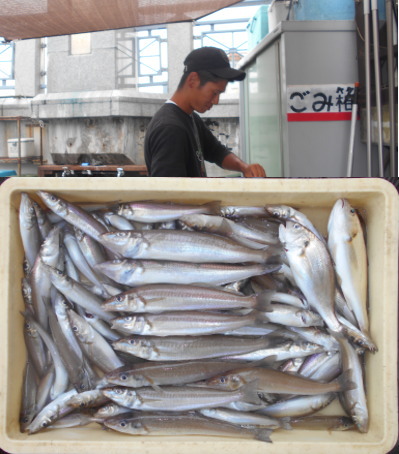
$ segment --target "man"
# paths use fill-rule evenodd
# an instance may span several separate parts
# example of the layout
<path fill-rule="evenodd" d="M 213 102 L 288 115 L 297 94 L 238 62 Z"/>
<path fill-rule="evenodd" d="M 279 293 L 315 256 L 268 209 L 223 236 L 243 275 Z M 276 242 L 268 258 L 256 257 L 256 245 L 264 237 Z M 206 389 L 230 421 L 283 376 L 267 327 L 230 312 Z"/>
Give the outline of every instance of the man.
<path fill-rule="evenodd" d="M 219 97 L 225 90 L 228 82 L 245 79 L 245 72 L 231 68 L 227 56 L 222 50 L 211 47 L 205 47 L 191 51 L 184 61 L 185 66 L 183 75 L 175 93 L 161 108 L 153 117 L 148 127 L 145 138 L 145 159 L 149 175 L 163 177 L 206 177 L 204 160 L 215 163 L 226 170 L 239 171 L 246 177 L 266 177 L 265 171 L 260 164 L 248 164 L 243 161 L 215 138 L 196 112 L 203 113 L 210 109 L 219 102 Z"/>

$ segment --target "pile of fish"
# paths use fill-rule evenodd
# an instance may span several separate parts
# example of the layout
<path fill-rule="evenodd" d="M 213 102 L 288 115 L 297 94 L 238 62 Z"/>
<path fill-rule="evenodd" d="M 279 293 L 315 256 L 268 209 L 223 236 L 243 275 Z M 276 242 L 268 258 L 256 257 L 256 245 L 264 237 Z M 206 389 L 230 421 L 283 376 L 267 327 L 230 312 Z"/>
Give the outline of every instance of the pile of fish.
<path fill-rule="evenodd" d="M 368 333 L 366 243 L 360 218 L 346 199 L 336 200 L 329 218 L 326 240 L 302 212 L 287 206 L 222 206 L 216 202 L 198 205 L 157 202 L 130 202 L 108 205 L 74 204 L 52 193 L 40 191 L 34 197 L 22 192 L 19 212 L 21 236 L 25 255 L 22 289 L 25 303 L 24 328 L 27 356 L 21 411 L 21 431 L 31 434 L 47 428 L 75 427 L 92 423 L 124 433 L 140 435 L 199 434 L 237 437 L 269 441 L 272 430 L 310 429 L 342 430 L 354 427 L 363 433 L 369 429 L 363 369 L 363 352 L 378 350 Z M 347 415 L 321 416 L 316 413 L 338 398 Z"/>

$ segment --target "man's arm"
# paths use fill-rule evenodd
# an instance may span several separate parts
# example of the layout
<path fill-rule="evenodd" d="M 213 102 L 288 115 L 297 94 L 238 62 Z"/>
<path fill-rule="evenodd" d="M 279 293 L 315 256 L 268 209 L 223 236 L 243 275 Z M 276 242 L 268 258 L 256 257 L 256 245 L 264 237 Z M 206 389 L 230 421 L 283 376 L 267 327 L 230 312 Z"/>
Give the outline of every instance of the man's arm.
<path fill-rule="evenodd" d="M 233 153 L 231 153 L 226 156 L 222 162 L 222 168 L 229 170 L 238 171 L 242 173 L 244 177 L 266 177 L 266 173 L 263 167 L 259 164 L 248 164 L 243 161 L 237 156 Z"/>

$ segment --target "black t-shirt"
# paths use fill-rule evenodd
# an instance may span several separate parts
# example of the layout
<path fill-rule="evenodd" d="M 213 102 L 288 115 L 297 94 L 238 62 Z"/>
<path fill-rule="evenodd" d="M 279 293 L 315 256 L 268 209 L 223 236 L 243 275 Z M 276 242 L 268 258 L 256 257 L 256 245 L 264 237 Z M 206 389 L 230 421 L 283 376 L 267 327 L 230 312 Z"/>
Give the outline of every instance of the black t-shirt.
<path fill-rule="evenodd" d="M 189 115 L 173 103 L 165 103 L 153 117 L 147 129 L 145 139 L 145 159 L 149 176 L 170 177 L 206 177 L 204 159 L 220 166 L 224 159 L 230 152 L 225 146 L 218 141 L 196 113 Z"/>

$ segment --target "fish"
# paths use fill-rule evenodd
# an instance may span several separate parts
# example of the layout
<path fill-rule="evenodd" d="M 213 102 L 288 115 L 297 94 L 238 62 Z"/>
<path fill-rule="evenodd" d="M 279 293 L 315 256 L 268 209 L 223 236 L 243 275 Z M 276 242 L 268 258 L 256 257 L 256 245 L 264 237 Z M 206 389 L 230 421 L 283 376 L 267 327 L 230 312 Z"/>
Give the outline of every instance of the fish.
<path fill-rule="evenodd" d="M 228 291 L 216 287 L 181 284 L 180 285 L 164 284 L 151 284 L 135 287 L 106 300 L 102 304 L 102 308 L 106 311 L 116 311 L 132 313 L 161 313 L 167 311 L 220 310 L 224 310 L 242 308 L 255 308 L 258 303 L 258 295 L 245 295 L 238 292 Z"/>
<path fill-rule="evenodd" d="M 126 259 L 105 262 L 94 266 L 104 274 L 120 284 L 131 286 L 166 283 L 167 284 L 192 284 L 221 285 L 226 284 L 257 275 L 269 273 L 278 270 L 281 266 L 278 264 L 252 264 L 248 265 L 234 264 L 212 264 L 207 263 L 201 264 L 170 261 L 134 260 Z"/>
<path fill-rule="evenodd" d="M 326 393 L 322 394 L 298 396 L 292 397 L 286 400 L 282 400 L 268 405 L 258 410 L 257 413 L 279 418 L 288 417 L 302 417 L 314 414 L 326 407 L 333 401 L 336 399 L 336 393 Z"/>
<path fill-rule="evenodd" d="M 313 416 L 309 416 L 301 418 L 290 418 L 290 424 L 294 429 L 315 430 L 338 431 L 343 431 L 351 429 L 356 425 L 351 418 L 346 416 L 323 415 Z"/>
<path fill-rule="evenodd" d="M 150 201 L 134 201 L 119 204 L 116 210 L 117 214 L 131 221 L 135 221 L 145 223 L 155 223 L 173 221 L 178 219 L 184 215 L 198 213 L 207 213 L 209 214 L 218 213 L 220 208 L 220 203 L 214 201 L 200 205 L 192 204 L 184 204 Z"/>
<path fill-rule="evenodd" d="M 204 231 L 218 234 L 229 237 L 242 244 L 247 245 L 251 244 L 255 248 L 260 248 L 267 244 L 278 244 L 278 233 L 274 231 L 257 229 L 249 226 L 242 222 L 235 222 L 229 219 L 219 216 L 200 214 L 192 215 L 182 216 L 178 221 L 180 225 L 199 231 Z"/>
<path fill-rule="evenodd" d="M 202 359 L 219 358 L 231 354 L 239 354 L 245 353 L 270 346 L 270 340 L 266 337 L 262 338 L 248 338 L 244 337 L 219 335 L 218 334 L 205 336 L 169 336 L 164 338 L 153 336 L 134 336 L 113 342 L 112 345 L 117 351 L 121 351 L 140 358 L 152 361 L 176 361 Z"/>
<path fill-rule="evenodd" d="M 263 206 L 252 206 L 228 205 L 220 208 L 220 214 L 227 218 L 233 219 L 237 219 L 249 217 L 265 217 L 268 215 L 267 212 Z"/>
<path fill-rule="evenodd" d="M 323 326 L 324 324 L 323 320 L 319 314 L 309 309 L 301 309 L 297 307 L 286 304 L 278 303 L 271 303 L 266 305 L 266 311 L 258 311 L 262 315 L 263 319 L 271 323 L 275 323 L 285 325 L 298 327 Z"/>
<path fill-rule="evenodd" d="M 99 241 L 101 234 L 107 232 L 106 228 L 89 213 L 84 210 L 77 205 L 70 202 L 54 194 L 42 190 L 37 192 L 39 196 L 48 208 L 63 219 L 82 230 L 89 235 L 98 241 Z"/>
<path fill-rule="evenodd" d="M 276 341 L 273 346 L 265 348 L 242 354 L 228 355 L 223 358 L 230 360 L 249 361 L 257 361 L 269 358 L 273 359 L 273 361 L 283 361 L 292 358 L 299 358 L 308 356 L 323 351 L 324 351 L 322 346 L 309 342 L 301 342 L 290 340 L 284 341 Z"/>
<path fill-rule="evenodd" d="M 264 207 L 266 212 L 270 215 L 280 220 L 289 221 L 293 223 L 297 223 L 301 225 L 310 231 L 324 244 L 327 244 L 324 238 L 319 231 L 315 228 L 313 224 L 304 213 L 290 206 L 284 205 L 268 205 Z"/>
<path fill-rule="evenodd" d="M 195 435 L 225 437 L 230 437 L 246 439 L 254 439 L 266 442 L 271 442 L 270 435 L 272 430 L 261 428 L 252 429 L 244 428 L 239 428 L 235 425 L 219 421 L 211 420 L 200 415 L 192 414 L 191 413 L 179 415 L 163 415 L 127 416 L 123 415 L 105 420 L 103 425 L 116 431 L 133 435 L 171 435 L 175 436 L 184 435 Z"/>
<path fill-rule="evenodd" d="M 185 385 L 180 386 L 164 386 L 158 389 L 154 389 L 151 387 L 145 387 L 136 389 L 118 386 L 107 388 L 102 388 L 102 393 L 108 398 L 118 404 L 134 410 L 149 411 L 160 411 L 179 412 L 225 405 L 240 400 L 257 404 L 261 402 L 255 390 L 252 386 L 244 386 L 234 391 L 228 391 Z"/>
<path fill-rule="evenodd" d="M 90 324 L 81 317 L 75 312 L 70 309 L 67 312 L 73 331 L 78 338 L 85 354 L 88 359 L 105 373 L 124 365 L 111 346 L 99 333 L 92 328 Z"/>
<path fill-rule="evenodd" d="M 73 388 L 60 395 L 49 403 L 37 414 L 33 420 L 29 425 L 26 430 L 30 434 L 36 433 L 46 428 L 52 424 L 57 420 L 70 413 L 75 409 L 72 406 L 68 405 L 68 402 L 77 392 L 75 388 Z"/>
<path fill-rule="evenodd" d="M 30 280 L 32 291 L 32 304 L 35 316 L 37 320 L 44 329 L 47 329 L 48 325 L 48 307 L 50 303 L 50 297 L 51 283 L 48 278 L 47 271 L 48 266 L 56 266 L 59 260 L 60 254 L 60 231 L 58 227 L 54 227 L 49 233 L 47 237 L 42 244 L 31 271 Z"/>
<path fill-rule="evenodd" d="M 33 366 L 31 362 L 27 361 L 25 365 L 24 377 L 22 395 L 20 414 L 20 423 L 21 431 L 25 432 L 27 428 L 30 424 L 37 413 L 37 391 L 38 387 L 36 381 L 36 374 Z"/>
<path fill-rule="evenodd" d="M 289 422 L 290 418 L 283 418 L 279 419 L 270 417 L 265 415 L 258 414 L 254 412 L 248 412 L 233 410 L 226 408 L 208 408 L 204 409 L 200 409 L 199 413 L 206 417 L 231 423 L 243 427 L 266 427 L 274 430 L 276 429 L 283 428 L 290 431 L 292 428 Z"/>
<path fill-rule="evenodd" d="M 31 269 L 33 267 L 41 245 L 41 236 L 33 203 L 33 201 L 27 193 L 21 192 L 21 200 L 19 208 L 19 224 L 20 234 L 26 258 Z"/>
<path fill-rule="evenodd" d="M 207 385 L 223 389 L 235 390 L 247 384 L 254 383 L 258 391 L 262 392 L 283 394 L 312 395 L 324 393 L 339 392 L 349 390 L 356 388 L 356 384 L 349 379 L 347 373 L 342 374 L 338 379 L 329 383 L 324 383 L 298 376 L 293 375 L 269 368 L 245 366 L 211 378 L 207 381 Z"/>
<path fill-rule="evenodd" d="M 328 246 L 334 261 L 336 271 L 342 291 L 346 301 L 355 315 L 359 329 L 369 337 L 369 324 L 367 310 L 367 295 L 368 269 L 366 245 L 361 223 L 356 211 L 351 205 L 347 199 L 338 199 L 335 203 L 331 211 L 328 221 Z"/>
<path fill-rule="evenodd" d="M 326 245 L 315 235 L 303 225 L 296 222 L 286 221 L 286 226 L 281 224 L 279 233 L 280 239 L 284 245 L 291 270 L 292 270 L 297 285 L 304 295 L 308 303 L 323 319 L 330 330 L 336 332 L 341 332 L 343 329 L 336 316 L 335 309 L 335 274 L 332 260 Z"/>
<path fill-rule="evenodd" d="M 52 387 L 50 391 L 50 395 L 51 399 L 55 399 L 56 397 L 62 394 L 66 391 L 68 386 L 69 380 L 68 372 L 64 364 L 61 356 L 55 343 L 50 335 L 41 327 L 39 323 L 35 321 L 29 313 L 25 313 L 24 316 L 28 324 L 34 328 L 38 332 L 50 353 L 52 358 L 55 369 L 55 379 Z"/>
<path fill-rule="evenodd" d="M 174 261 L 193 263 L 266 263 L 272 256 L 277 254 L 277 249 L 266 245 L 262 250 L 256 250 L 243 246 L 228 238 L 209 233 L 178 230 L 154 230 L 146 231 L 127 230 L 103 233 L 100 237 L 102 244 L 126 258 L 154 260 L 169 260 L 172 256 Z"/>
<path fill-rule="evenodd" d="M 254 324 L 256 320 L 256 313 L 252 312 L 246 315 L 238 315 L 215 312 L 195 311 L 177 311 L 175 312 L 164 312 L 160 314 L 150 314 L 128 315 L 113 319 L 111 327 L 120 332 L 126 334 L 137 334 L 159 336 L 167 336 L 206 335 L 222 333 L 228 330 Z"/>
<path fill-rule="evenodd" d="M 134 388 L 148 386 L 177 385 L 182 385 L 196 382 L 210 378 L 213 376 L 237 367 L 237 363 L 224 360 L 212 360 L 204 361 L 198 360 L 196 361 L 164 362 L 145 362 L 124 366 L 114 370 L 106 374 L 103 379 L 106 385 L 110 384 Z"/>
<path fill-rule="evenodd" d="M 102 306 L 101 308 L 102 299 L 98 297 L 88 290 L 81 284 L 70 277 L 58 269 L 50 266 L 46 266 L 47 273 L 52 284 L 67 298 L 78 304 L 90 313 L 97 315 L 103 320 L 110 321 L 115 317 L 108 312 L 103 311 Z"/>
<path fill-rule="evenodd" d="M 340 394 L 340 401 L 348 415 L 352 418 L 355 423 L 358 430 L 362 433 L 367 433 L 369 428 L 369 414 L 365 389 L 364 384 L 364 379 L 362 366 L 358 355 L 353 347 L 345 337 L 341 335 L 335 335 L 340 345 L 341 351 L 342 369 L 350 374 L 351 380 L 356 383 L 356 387 L 353 389 L 349 389 Z"/>

